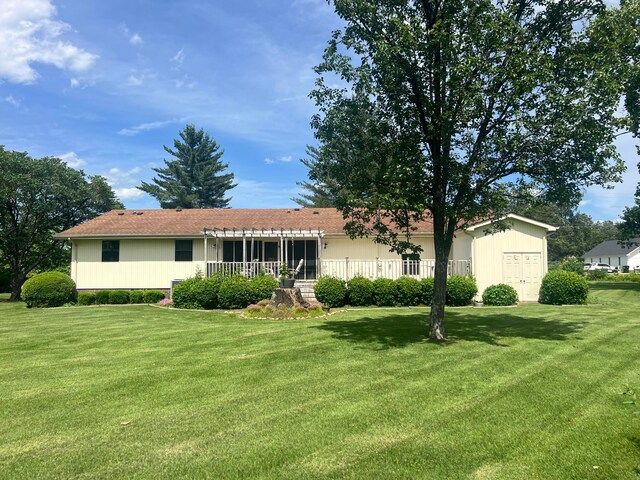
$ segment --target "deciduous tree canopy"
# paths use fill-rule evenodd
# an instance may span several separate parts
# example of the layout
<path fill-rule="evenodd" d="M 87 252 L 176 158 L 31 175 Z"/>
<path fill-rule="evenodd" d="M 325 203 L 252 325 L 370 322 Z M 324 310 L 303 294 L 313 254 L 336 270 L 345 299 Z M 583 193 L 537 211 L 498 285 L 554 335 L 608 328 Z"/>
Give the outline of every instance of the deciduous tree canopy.
<path fill-rule="evenodd" d="M 229 165 L 220 161 L 224 152 L 219 150 L 219 145 L 202 129 L 198 130 L 192 125 L 187 125 L 179 134 L 181 140 L 174 140 L 174 150 L 164 146 L 164 150 L 175 158 L 171 160 L 165 160 L 166 167 L 152 169 L 158 174 L 151 183 L 143 182 L 138 188 L 156 198 L 162 208 L 227 208 L 231 198 L 225 198 L 226 192 L 236 186 L 233 182 L 234 177 L 233 173 L 221 174 Z"/>
<path fill-rule="evenodd" d="M 603 1 L 459 0 L 334 0 L 335 10 L 346 26 L 333 34 L 317 72 L 317 87 L 311 94 L 320 110 L 312 122 L 319 145 L 309 180 L 326 186 L 349 221 L 346 226 L 352 235 L 372 235 L 398 252 L 420 250 L 407 235 L 396 235 L 397 230 L 409 234 L 416 222 L 430 216 L 433 222 L 436 260 L 434 301 L 431 309 L 430 338 L 443 339 L 447 261 L 456 229 L 482 217 L 496 217 L 506 210 L 511 192 L 539 192 L 547 200 L 575 205 L 584 186 L 618 180 L 624 166 L 614 146 L 615 135 L 628 121 L 619 117 L 618 107 L 636 68 L 639 3 L 627 1 L 621 8 L 607 8 Z"/>
<path fill-rule="evenodd" d="M 0 263 L 8 264 L 11 280 L 11 300 L 17 300 L 20 295 L 20 288 L 32 270 L 50 265 L 64 255 L 63 242 L 53 239 L 54 234 L 90 219 L 114 208 L 124 208 L 102 176 L 85 176 L 84 172 L 70 168 L 58 158 L 46 157 L 35 160 L 22 152 L 6 151 L 0 145 L 0 170 L 2 174 L 0 185 Z"/>

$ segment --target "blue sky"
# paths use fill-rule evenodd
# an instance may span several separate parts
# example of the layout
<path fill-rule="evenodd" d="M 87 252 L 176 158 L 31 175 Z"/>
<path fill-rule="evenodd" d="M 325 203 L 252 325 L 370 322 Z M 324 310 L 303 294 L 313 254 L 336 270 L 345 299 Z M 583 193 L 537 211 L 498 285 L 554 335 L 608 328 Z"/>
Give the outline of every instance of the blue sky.
<path fill-rule="evenodd" d="M 134 187 L 153 177 L 152 167 L 161 166 L 168 157 L 161 146 L 170 145 L 187 122 L 206 129 L 225 151 L 224 158 L 240 186 L 230 192 L 233 207 L 285 207 L 294 205 L 290 198 L 299 192 L 296 182 L 306 179 L 306 168 L 298 161 L 305 156 L 305 146 L 314 142 L 309 122 L 316 110 L 308 95 L 314 84 L 313 66 L 319 62 L 327 40 L 340 23 L 325 0 L 217 1 L 26 0 L 0 0 L 0 143 L 10 150 L 26 151 L 33 156 L 60 156 L 70 165 L 107 178 L 128 208 L 158 208 L 157 202 Z M 636 149 L 632 138 L 621 137 L 618 146 L 629 167 L 623 183 L 608 191 L 596 186 L 587 191 L 581 209 L 597 220 L 617 219 L 624 206 L 631 205 L 638 177 Z"/>

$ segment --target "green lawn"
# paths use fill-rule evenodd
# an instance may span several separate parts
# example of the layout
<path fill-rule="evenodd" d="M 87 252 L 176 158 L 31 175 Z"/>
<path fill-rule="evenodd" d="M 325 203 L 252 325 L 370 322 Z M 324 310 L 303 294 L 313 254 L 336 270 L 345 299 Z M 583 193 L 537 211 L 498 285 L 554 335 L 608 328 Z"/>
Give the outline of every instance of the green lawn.
<path fill-rule="evenodd" d="M 149 306 L 77 307 L 30 311 L 21 304 L 0 303 L 0 478 L 287 478 L 572 479 L 640 479 L 640 418 L 619 394 L 627 384 L 640 388 L 640 285 L 601 284 L 594 286 L 593 305 L 585 307 L 520 306 L 515 308 L 447 309 L 448 344 L 424 342 L 426 309 L 382 309 L 358 310 L 321 319 L 290 321 L 245 320 L 230 314 L 164 310 Z"/>

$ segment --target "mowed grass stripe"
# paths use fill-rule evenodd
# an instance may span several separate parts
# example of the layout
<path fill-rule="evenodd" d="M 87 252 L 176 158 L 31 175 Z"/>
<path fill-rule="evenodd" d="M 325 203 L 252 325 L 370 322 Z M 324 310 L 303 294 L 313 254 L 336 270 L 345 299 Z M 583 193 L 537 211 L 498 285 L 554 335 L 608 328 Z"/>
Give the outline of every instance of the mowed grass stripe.
<path fill-rule="evenodd" d="M 8 307 L 18 322 L 0 321 L 0 329 L 26 342 L 15 349 L 4 334 L 0 339 L 0 379 L 13 393 L 1 395 L 3 424 L 0 435 L 11 441 L 0 446 L 0 477 L 12 478 L 194 478 L 633 478 L 638 449 L 632 441 L 633 417 L 616 394 L 637 375 L 638 335 L 632 313 L 638 306 L 614 307 L 617 290 L 602 290 L 604 305 L 582 308 L 527 306 L 510 309 L 450 309 L 447 324 L 453 341 L 444 347 L 424 342 L 425 313 L 415 310 L 357 311 L 313 321 L 278 322 L 243 320 L 231 315 L 169 311 L 148 307 L 64 309 L 36 312 Z M 609 458 L 593 471 L 592 459 Z"/>

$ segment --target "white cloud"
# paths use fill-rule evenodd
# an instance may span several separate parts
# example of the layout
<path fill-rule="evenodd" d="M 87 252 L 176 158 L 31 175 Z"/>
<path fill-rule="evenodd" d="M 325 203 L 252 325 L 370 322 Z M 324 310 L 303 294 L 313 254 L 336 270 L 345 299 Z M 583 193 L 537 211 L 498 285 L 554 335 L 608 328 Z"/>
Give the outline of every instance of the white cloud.
<path fill-rule="evenodd" d="M 122 129 L 117 133 L 120 135 L 129 136 L 133 136 L 143 132 L 157 129 L 173 124 L 185 122 L 188 119 L 184 118 L 178 118 L 180 119 L 175 119 L 145 123 L 131 127 Z"/>
<path fill-rule="evenodd" d="M 134 32 L 132 33 L 126 24 L 120 24 L 119 27 L 120 31 L 129 39 L 130 44 L 135 46 L 139 45 L 143 43 L 143 39 L 142 38 L 138 33 Z"/>
<path fill-rule="evenodd" d="M 180 67 L 183 63 L 184 59 L 185 59 L 184 48 L 181 48 L 170 60 L 170 61 L 175 63 L 176 64 L 176 68 Z"/>
<path fill-rule="evenodd" d="M 123 170 L 119 168 L 111 168 L 107 173 L 101 174 L 106 178 L 107 182 L 113 189 L 119 199 L 124 200 L 129 200 L 141 198 L 145 194 L 134 186 L 140 184 L 139 173 L 143 170 L 139 167 L 135 167 L 129 170 Z"/>
<path fill-rule="evenodd" d="M 88 162 L 78 157 L 76 153 L 72 151 L 65 153 L 56 156 L 68 165 L 71 168 L 77 169 L 83 166 Z"/>
<path fill-rule="evenodd" d="M 134 33 L 130 38 L 129 40 L 130 44 L 137 46 L 143 43 L 143 39 L 142 38 L 138 33 Z"/>
<path fill-rule="evenodd" d="M 89 68 L 96 62 L 97 56 L 59 38 L 65 32 L 71 28 L 68 24 L 54 19 L 56 11 L 50 0 L 3 0 L 0 12 L 0 77 L 15 83 L 33 83 L 39 75 L 32 67 L 31 63 L 41 63 L 53 65 L 58 68 L 76 71 L 83 71 Z"/>
<path fill-rule="evenodd" d="M 144 74 L 139 74 L 141 75 L 136 77 L 136 76 L 132 74 L 128 77 L 127 84 L 131 86 L 139 86 L 143 84 L 145 78 Z"/>
<path fill-rule="evenodd" d="M 1 100 L 2 101 L 10 104 L 14 106 L 14 107 L 18 107 L 20 106 L 20 102 L 17 100 L 11 95 L 8 96 Z"/>
<path fill-rule="evenodd" d="M 277 163 L 289 163 L 291 162 L 293 158 L 290 154 L 286 156 L 282 156 L 277 159 L 265 158 L 264 161 L 265 164 L 270 165 Z"/>
<path fill-rule="evenodd" d="M 76 78 L 71 78 L 70 81 L 70 86 L 71 88 L 75 88 L 79 86 L 80 84 L 79 80 Z"/>
<path fill-rule="evenodd" d="M 117 197 L 121 200 L 129 200 L 138 199 L 144 196 L 144 192 L 134 187 L 129 188 L 114 188 L 114 191 Z"/>

